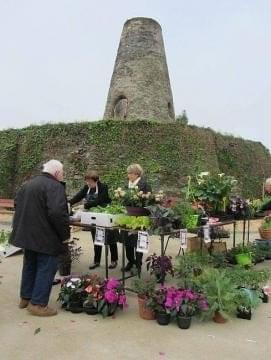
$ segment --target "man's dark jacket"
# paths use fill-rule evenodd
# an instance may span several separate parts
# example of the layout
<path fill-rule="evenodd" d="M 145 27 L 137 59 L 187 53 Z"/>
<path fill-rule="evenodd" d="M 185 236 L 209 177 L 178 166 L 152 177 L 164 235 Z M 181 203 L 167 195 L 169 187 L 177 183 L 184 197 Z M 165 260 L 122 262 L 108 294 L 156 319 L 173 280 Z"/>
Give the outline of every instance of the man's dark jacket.
<path fill-rule="evenodd" d="M 22 185 L 17 194 L 15 200 L 15 212 L 13 222 L 13 228 L 10 239 L 10 243 L 18 247 L 54 256 L 59 255 L 63 250 L 63 246 L 62 242 L 70 238 L 69 218 L 65 188 L 63 184 L 47 173 L 42 173 Z"/>
<path fill-rule="evenodd" d="M 90 192 L 88 185 L 86 185 L 68 202 L 72 205 L 73 205 L 79 202 L 83 199 L 86 199 L 85 203 L 83 208 L 88 209 L 92 207 L 101 206 L 105 206 L 111 202 L 111 200 L 108 193 L 108 189 L 107 185 L 102 183 L 98 180 L 97 185 L 98 191 L 95 197 L 95 194 L 96 188 L 90 188 Z M 86 200 L 88 193 L 89 190 L 89 195 L 94 195 L 89 197 L 89 199 L 87 199 Z"/>

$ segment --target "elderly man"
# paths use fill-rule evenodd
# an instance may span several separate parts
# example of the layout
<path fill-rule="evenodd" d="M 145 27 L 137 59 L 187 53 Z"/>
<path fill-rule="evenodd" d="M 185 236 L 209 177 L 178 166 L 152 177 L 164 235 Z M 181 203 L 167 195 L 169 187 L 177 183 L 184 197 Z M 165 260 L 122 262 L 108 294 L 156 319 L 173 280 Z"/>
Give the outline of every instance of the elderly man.
<path fill-rule="evenodd" d="M 15 204 L 15 213 L 13 221 L 13 228 L 10 239 L 11 244 L 24 249 L 24 254 L 20 294 L 21 298 L 19 308 L 27 308 L 32 315 L 41 316 L 52 316 L 57 314 L 57 311 L 47 306 L 52 286 L 53 280 L 57 270 L 58 262 L 58 257 L 63 251 L 63 242 L 69 239 L 70 235 L 69 218 L 67 203 L 64 186 L 62 182 L 63 178 L 63 166 L 58 160 L 51 160 L 44 164 L 42 173 L 23 184 L 16 195 Z"/>

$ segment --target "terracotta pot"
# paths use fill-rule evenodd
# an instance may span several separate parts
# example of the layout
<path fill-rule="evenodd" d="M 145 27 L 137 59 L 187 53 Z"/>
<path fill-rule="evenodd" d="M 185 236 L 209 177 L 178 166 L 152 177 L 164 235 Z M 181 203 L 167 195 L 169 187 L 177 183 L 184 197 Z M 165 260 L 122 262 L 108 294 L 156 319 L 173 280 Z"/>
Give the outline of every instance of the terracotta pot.
<path fill-rule="evenodd" d="M 147 300 L 148 299 L 144 298 L 138 296 L 139 314 L 142 319 L 149 320 L 154 320 L 155 318 L 155 314 L 151 309 L 147 308 L 146 304 Z"/>
<path fill-rule="evenodd" d="M 126 210 L 128 215 L 133 216 L 147 216 L 151 213 L 148 210 L 142 207 L 134 207 L 126 206 Z"/>
<path fill-rule="evenodd" d="M 221 315 L 219 311 L 217 311 L 213 317 L 213 321 L 217 323 L 222 323 L 220 324 L 225 323 L 227 322 L 227 319 L 226 319 Z"/>
<path fill-rule="evenodd" d="M 258 230 L 260 235 L 262 239 L 267 240 L 271 240 L 271 229 L 263 229 L 259 228 Z"/>

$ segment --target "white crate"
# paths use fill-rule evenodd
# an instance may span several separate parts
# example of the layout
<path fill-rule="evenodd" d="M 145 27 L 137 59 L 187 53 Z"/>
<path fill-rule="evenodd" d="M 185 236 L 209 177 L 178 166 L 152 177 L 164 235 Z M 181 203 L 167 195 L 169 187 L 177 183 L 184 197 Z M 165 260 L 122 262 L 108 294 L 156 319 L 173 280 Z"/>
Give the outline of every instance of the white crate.
<path fill-rule="evenodd" d="M 93 225 L 104 227 L 111 227 L 115 226 L 115 222 L 118 215 L 115 215 L 103 213 L 86 212 L 82 212 L 81 215 L 81 222 L 82 224 Z"/>

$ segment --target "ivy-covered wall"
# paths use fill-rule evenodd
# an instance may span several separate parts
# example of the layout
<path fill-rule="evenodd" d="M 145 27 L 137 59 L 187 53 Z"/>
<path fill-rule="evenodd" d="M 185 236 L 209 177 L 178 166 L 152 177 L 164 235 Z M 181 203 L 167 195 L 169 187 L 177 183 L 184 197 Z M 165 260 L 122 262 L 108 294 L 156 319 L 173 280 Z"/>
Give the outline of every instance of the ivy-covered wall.
<path fill-rule="evenodd" d="M 103 181 L 107 182 L 111 188 L 123 185 L 126 181 L 126 168 L 130 163 L 137 162 L 141 164 L 145 170 L 147 178 L 155 189 L 162 188 L 171 193 L 179 194 L 180 188 L 186 181 L 186 176 L 202 171 L 224 172 L 235 176 L 239 179 L 243 193 L 247 196 L 260 195 L 263 178 L 271 176 L 271 160 L 270 153 L 262 144 L 219 134 L 209 129 L 204 129 L 193 126 L 184 126 L 178 123 L 164 124 L 150 122 L 141 120 L 132 122 L 103 120 L 96 122 L 92 122 L 65 124 L 49 124 L 41 126 L 33 126 L 20 130 L 9 130 L 0 132 L 0 197 L 13 197 L 18 186 L 30 176 L 39 172 L 43 163 L 52 158 L 58 159 L 64 163 L 67 186 L 67 192 L 71 195 L 83 185 L 83 176 L 86 170 L 95 168 L 101 173 Z"/>

